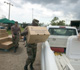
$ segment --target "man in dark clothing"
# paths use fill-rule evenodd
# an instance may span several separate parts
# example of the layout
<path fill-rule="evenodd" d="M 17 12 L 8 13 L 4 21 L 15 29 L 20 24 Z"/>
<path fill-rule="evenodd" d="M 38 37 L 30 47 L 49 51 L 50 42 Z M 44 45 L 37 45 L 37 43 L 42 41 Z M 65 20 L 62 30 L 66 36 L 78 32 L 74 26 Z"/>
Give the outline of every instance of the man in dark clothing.
<path fill-rule="evenodd" d="M 30 63 L 30 69 L 33 70 L 34 70 L 33 65 L 34 62 L 36 57 L 37 48 L 37 44 L 33 43 L 34 44 L 28 44 L 27 42 L 27 51 L 28 57 L 26 61 L 26 63 L 24 67 L 24 70 L 28 70 L 28 66 Z M 37 19 L 33 19 L 32 24 L 32 26 L 38 26 L 39 21 Z M 23 35 L 27 35 L 28 33 L 27 28 L 25 28 L 24 32 L 20 34 Z"/>
<path fill-rule="evenodd" d="M 17 47 L 18 49 L 19 41 L 19 33 L 21 33 L 21 30 L 19 26 L 18 27 L 18 22 L 15 22 L 15 26 L 14 24 L 11 28 L 12 35 L 12 39 L 14 48 L 14 52 L 15 54 Z"/>

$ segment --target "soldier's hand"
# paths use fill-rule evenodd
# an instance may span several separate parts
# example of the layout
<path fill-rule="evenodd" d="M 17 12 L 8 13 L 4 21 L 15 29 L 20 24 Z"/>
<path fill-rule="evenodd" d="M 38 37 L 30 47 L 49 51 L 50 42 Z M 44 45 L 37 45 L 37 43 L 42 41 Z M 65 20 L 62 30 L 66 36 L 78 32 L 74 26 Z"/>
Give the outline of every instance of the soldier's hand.
<path fill-rule="evenodd" d="M 80 39 L 80 34 L 79 32 L 78 39 L 79 41 Z"/>
<path fill-rule="evenodd" d="M 29 33 L 26 31 L 25 31 L 21 33 L 21 36 L 25 36 Z"/>
<path fill-rule="evenodd" d="M 13 37 L 15 37 L 14 33 L 12 36 Z"/>

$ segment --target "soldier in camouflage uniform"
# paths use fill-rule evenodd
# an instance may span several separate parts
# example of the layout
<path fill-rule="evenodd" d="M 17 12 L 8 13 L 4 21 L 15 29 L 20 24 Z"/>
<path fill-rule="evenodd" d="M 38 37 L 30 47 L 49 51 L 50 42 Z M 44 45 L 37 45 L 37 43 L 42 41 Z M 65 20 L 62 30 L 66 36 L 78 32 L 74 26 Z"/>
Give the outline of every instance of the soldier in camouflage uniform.
<path fill-rule="evenodd" d="M 34 62 L 36 57 L 37 48 L 37 44 L 33 43 L 34 44 L 28 44 L 27 42 L 27 51 L 28 57 L 26 61 L 26 63 L 24 67 L 24 70 L 28 70 L 28 66 L 30 63 L 30 70 L 34 70 L 33 65 Z M 33 19 L 32 24 L 32 26 L 38 26 L 39 21 L 35 19 Z M 21 32 L 21 35 L 25 35 L 26 34 L 27 36 L 28 32 L 26 28 L 22 34 Z"/>
<path fill-rule="evenodd" d="M 11 28 L 12 36 L 13 45 L 14 49 L 14 53 L 15 53 L 17 48 L 18 48 L 19 42 L 19 33 L 21 33 L 21 30 L 19 26 L 18 27 L 18 22 L 15 22 L 15 26 L 14 24 Z"/>

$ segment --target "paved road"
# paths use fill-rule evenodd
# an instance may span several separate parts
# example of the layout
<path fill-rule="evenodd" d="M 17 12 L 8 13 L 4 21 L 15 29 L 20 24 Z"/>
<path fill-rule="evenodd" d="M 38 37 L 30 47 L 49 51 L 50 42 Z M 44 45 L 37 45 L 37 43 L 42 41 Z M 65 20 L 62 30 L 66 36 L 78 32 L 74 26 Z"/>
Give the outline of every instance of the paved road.
<path fill-rule="evenodd" d="M 13 50 L 12 50 L 8 52 L 0 51 L 0 70 L 24 70 L 25 60 L 26 62 L 27 56 L 26 51 L 26 47 L 24 47 L 23 42 L 20 42 L 20 45 L 18 51 L 17 49 L 17 53 L 14 53 Z M 35 70 L 41 70 L 41 44 L 38 44 L 37 53 L 36 62 L 35 60 L 34 66 Z"/>

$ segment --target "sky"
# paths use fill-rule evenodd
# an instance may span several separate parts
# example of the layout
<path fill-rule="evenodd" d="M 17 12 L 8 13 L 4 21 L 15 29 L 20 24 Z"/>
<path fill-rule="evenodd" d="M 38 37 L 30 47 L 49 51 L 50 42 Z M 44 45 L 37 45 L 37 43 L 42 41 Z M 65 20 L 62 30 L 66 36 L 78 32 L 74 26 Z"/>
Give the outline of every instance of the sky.
<path fill-rule="evenodd" d="M 5 1 L 9 3 L 13 4 L 13 6 L 11 6 L 10 11 L 10 20 L 14 20 L 20 22 L 20 23 L 24 22 L 31 23 L 33 18 L 38 19 L 40 22 L 41 23 L 49 24 L 52 19 L 56 16 L 57 17 L 61 20 L 65 20 L 66 25 L 67 24 L 70 24 L 70 21 L 73 20 L 79 20 L 80 18 L 80 8 L 79 3 L 80 5 L 80 0 L 0 0 L 0 18 L 4 17 L 8 18 L 9 9 L 9 5 L 6 3 L 3 2 Z"/>

